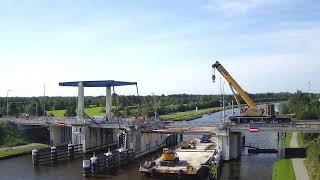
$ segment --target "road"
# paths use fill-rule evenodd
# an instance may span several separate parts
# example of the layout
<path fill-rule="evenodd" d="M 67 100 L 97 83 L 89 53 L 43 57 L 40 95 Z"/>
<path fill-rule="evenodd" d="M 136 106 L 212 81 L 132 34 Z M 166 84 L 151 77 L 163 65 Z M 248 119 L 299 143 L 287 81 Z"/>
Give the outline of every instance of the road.
<path fill-rule="evenodd" d="M 295 173 L 296 179 L 299 180 L 308 180 L 310 179 L 308 175 L 307 171 L 304 164 L 304 158 L 293 158 L 292 160 L 293 166 Z M 298 146 L 297 137 L 297 133 L 293 131 L 291 140 L 290 145 L 291 148 L 297 148 Z"/>

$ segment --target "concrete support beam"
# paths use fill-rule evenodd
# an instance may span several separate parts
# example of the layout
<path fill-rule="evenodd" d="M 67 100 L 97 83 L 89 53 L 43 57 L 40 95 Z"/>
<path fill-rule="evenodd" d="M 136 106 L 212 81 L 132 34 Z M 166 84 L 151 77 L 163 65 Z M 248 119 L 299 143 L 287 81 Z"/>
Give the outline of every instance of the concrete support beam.
<path fill-rule="evenodd" d="M 78 101 L 77 112 L 77 116 L 80 122 L 86 123 L 84 117 L 83 119 L 84 109 L 84 89 L 83 82 L 79 82 L 78 87 Z"/>
<path fill-rule="evenodd" d="M 112 100 L 111 87 L 106 87 L 106 106 L 105 108 L 107 117 L 108 116 L 110 116 L 112 111 Z"/>

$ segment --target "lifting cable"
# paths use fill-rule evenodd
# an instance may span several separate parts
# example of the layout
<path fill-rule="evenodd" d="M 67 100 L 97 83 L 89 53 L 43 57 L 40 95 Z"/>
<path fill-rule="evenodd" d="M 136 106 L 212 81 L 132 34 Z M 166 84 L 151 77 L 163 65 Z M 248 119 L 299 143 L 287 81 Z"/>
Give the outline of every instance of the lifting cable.
<path fill-rule="evenodd" d="M 142 111 L 144 108 L 142 101 L 142 99 L 139 94 L 138 85 L 136 82 L 136 89 L 138 100 L 138 116 L 141 116 L 142 115 Z"/>
<path fill-rule="evenodd" d="M 115 108 L 115 114 L 114 112 L 115 117 L 117 117 L 119 129 L 120 129 L 120 121 L 118 117 L 118 96 L 116 95 L 114 86 L 112 86 L 113 90 L 113 93 L 115 101 L 115 106 L 116 110 Z"/>

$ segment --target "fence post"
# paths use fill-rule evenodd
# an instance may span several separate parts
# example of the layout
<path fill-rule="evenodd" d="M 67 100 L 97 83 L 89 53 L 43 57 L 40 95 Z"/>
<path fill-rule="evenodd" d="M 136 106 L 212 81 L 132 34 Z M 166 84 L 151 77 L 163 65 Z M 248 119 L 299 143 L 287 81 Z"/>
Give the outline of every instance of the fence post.
<path fill-rule="evenodd" d="M 38 154 L 38 150 L 34 148 L 32 151 L 32 159 L 33 165 L 39 165 L 39 159 Z"/>
<path fill-rule="evenodd" d="M 57 153 L 56 148 L 57 147 L 53 146 L 51 148 L 51 159 L 53 163 L 56 163 L 57 159 Z"/>
<path fill-rule="evenodd" d="M 68 144 L 68 156 L 69 160 L 74 160 L 74 145 L 72 144 Z"/>

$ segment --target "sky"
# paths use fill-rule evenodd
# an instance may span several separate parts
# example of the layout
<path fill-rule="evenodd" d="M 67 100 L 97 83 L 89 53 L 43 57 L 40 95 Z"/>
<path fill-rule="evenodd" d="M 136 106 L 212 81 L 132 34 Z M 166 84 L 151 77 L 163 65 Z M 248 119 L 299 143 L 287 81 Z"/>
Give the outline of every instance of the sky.
<path fill-rule="evenodd" d="M 56 1 L 36 0 L 0 0 L 0 96 L 5 97 L 10 88 L 9 96 L 42 96 L 45 90 L 47 96 L 77 96 L 77 87 L 59 87 L 58 82 L 86 80 L 114 80 L 138 82 L 140 94 L 144 95 L 155 94 L 218 94 L 220 90 L 219 80 L 221 76 L 217 72 L 217 82 L 213 84 L 211 78 L 212 72 L 211 65 L 218 60 L 245 90 L 251 93 L 272 92 L 294 92 L 298 90 L 309 91 L 308 81 L 310 81 L 310 92 L 320 92 L 320 45 L 320 2 L 315 0 L 177 0 L 152 1 L 148 0 L 132 1 L 80 0 L 75 1 L 67 0 Z M 136 94 L 135 86 L 115 87 L 116 94 Z M 105 88 L 85 88 L 85 95 L 96 96 L 105 94 Z M 225 93 L 231 92 L 225 82 Z"/>

